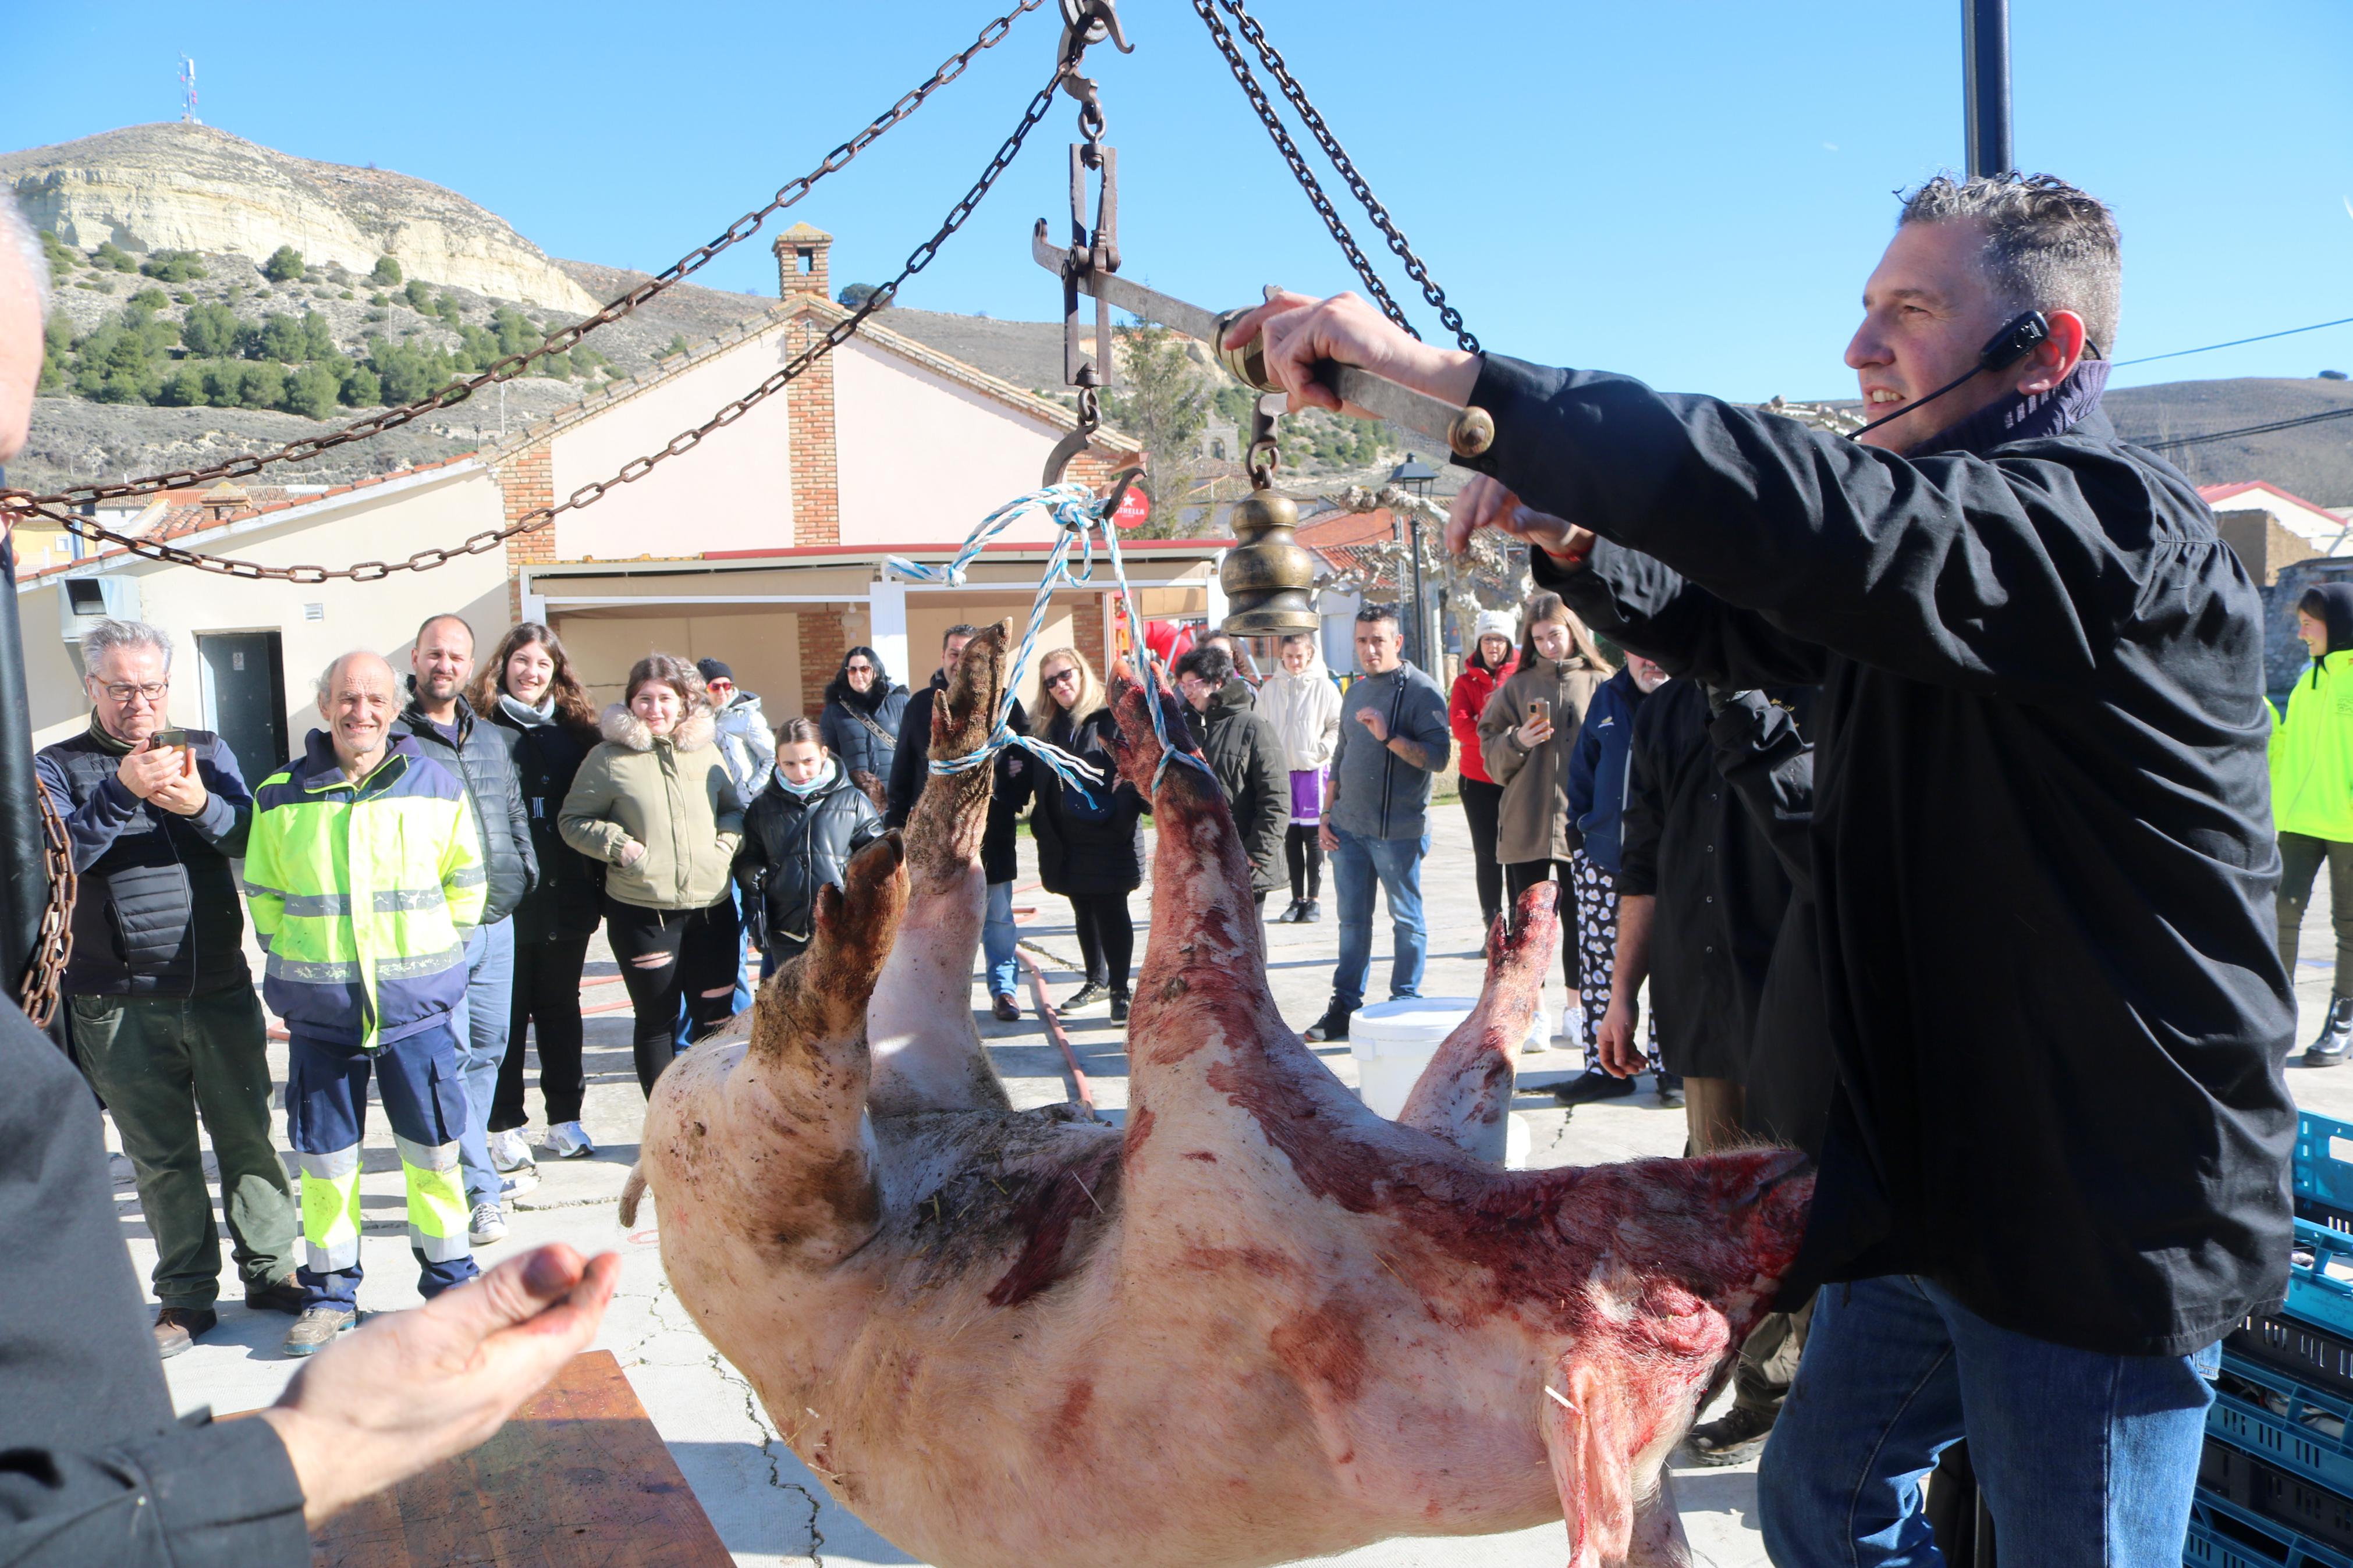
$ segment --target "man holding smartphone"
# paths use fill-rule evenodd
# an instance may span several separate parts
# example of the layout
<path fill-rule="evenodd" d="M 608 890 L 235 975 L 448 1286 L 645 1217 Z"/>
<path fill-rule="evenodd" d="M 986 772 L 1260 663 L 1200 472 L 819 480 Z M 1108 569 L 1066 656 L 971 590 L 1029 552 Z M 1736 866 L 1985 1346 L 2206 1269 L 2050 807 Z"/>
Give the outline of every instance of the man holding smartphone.
<path fill-rule="evenodd" d="M 159 1353 L 170 1357 L 216 1325 L 220 1255 L 198 1132 L 200 1120 L 214 1146 L 237 1267 L 248 1308 L 298 1312 L 302 1294 L 291 1279 L 299 1223 L 283 1166 L 272 1146 L 264 1021 L 242 949 L 243 915 L 229 862 L 244 853 L 253 803 L 231 750 L 215 734 L 168 725 L 171 647 L 167 634 L 143 623 L 105 620 L 81 642 L 92 716 L 85 732 L 39 752 L 36 769 L 65 819 L 80 886 L 73 914 L 73 948 L 64 984 L 74 1049 L 82 1069 L 113 1114 L 159 1253 L 152 1279 L 161 1308 L 153 1328 Z"/>

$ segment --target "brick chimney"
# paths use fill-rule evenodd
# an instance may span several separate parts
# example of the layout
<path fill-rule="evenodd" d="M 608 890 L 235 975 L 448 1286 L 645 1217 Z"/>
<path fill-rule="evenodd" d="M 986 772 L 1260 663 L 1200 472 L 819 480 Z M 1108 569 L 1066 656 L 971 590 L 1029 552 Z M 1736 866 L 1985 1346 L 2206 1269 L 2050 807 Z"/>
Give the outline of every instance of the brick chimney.
<path fill-rule="evenodd" d="M 833 237 L 803 221 L 778 237 L 772 247 L 778 262 L 780 297 L 788 300 L 804 293 L 830 300 L 828 253 Z"/>

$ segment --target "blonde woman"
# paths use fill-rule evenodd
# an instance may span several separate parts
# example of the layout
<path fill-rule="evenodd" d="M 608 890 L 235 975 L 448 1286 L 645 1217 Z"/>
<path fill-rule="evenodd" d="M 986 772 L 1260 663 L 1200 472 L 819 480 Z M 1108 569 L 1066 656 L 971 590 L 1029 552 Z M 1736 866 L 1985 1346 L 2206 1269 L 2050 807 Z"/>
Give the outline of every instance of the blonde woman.
<path fill-rule="evenodd" d="M 744 807 L 714 740 L 715 725 L 704 682 L 693 662 L 653 653 L 630 669 L 624 702 L 606 709 L 601 726 L 605 740 L 586 757 L 563 804 L 558 827 L 565 843 L 607 865 L 605 910 L 607 935 L 635 1011 L 633 1047 L 639 1082 L 647 1093 L 675 1055 L 675 1027 L 682 1002 L 696 1035 L 715 1027 L 729 1016 L 742 943 L 730 873 L 743 833 Z"/>
<path fill-rule="evenodd" d="M 1290 907 L 1272 918 L 1276 922 L 1301 923 L 1321 921 L 1320 893 L 1324 853 L 1319 836 L 1322 805 L 1340 723 L 1341 694 L 1322 658 L 1314 634 L 1296 633 L 1282 638 L 1277 669 L 1265 678 L 1257 693 L 1257 712 L 1271 724 L 1281 741 L 1290 784 L 1291 821 L 1285 834 L 1285 856 L 1293 894 Z"/>
<path fill-rule="evenodd" d="M 1097 767 L 1105 782 L 1083 790 L 1064 784 L 1050 769 L 1038 768 L 1032 824 L 1043 887 L 1070 901 L 1085 971 L 1084 984 L 1056 1010 L 1066 1014 L 1108 999 L 1112 1022 L 1124 1022 L 1128 1015 L 1134 926 L 1126 899 L 1143 878 L 1144 846 L 1139 819 L 1145 807 L 1135 789 L 1120 778 L 1111 745 L 1117 730 L 1097 674 L 1078 649 L 1064 647 L 1046 653 L 1039 662 L 1041 698 L 1029 731 Z"/>

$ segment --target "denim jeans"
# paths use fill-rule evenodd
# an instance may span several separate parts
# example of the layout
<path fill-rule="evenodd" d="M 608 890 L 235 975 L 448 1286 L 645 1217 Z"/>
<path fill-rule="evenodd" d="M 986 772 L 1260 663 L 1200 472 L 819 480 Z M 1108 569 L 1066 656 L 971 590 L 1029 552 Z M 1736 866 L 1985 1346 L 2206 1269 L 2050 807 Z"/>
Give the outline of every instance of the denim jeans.
<path fill-rule="evenodd" d="M 2202 1376 L 2219 1365 L 2219 1345 L 2187 1357 L 2110 1355 L 2066 1348 L 1987 1323 L 1926 1279 L 1898 1276 L 1821 1289 L 1798 1374 L 1762 1458 L 1757 1507 L 1767 1550 L 1774 1563 L 1818 1568 L 1892 1568 L 1940 1563 L 1922 1507 L 1921 1486 L 1942 1449 L 1964 1436 L 2005 1560 L 2112 1568 L 2178 1568 L 2212 1391 Z"/>
<path fill-rule="evenodd" d="M 991 997 L 1017 995 L 1019 973 L 1016 952 L 1018 939 L 1012 907 L 1012 882 L 988 883 L 982 943 Z"/>
<path fill-rule="evenodd" d="M 465 994 L 451 1015 L 467 1116 L 459 1142 L 470 1205 L 501 1202 L 501 1182 L 490 1155 L 487 1140 L 488 1123 L 511 1027 L 513 972 L 513 925 L 511 918 L 473 929 L 467 940 L 468 984 Z"/>
<path fill-rule="evenodd" d="M 1330 856 L 1331 875 L 1338 908 L 1339 955 L 1334 977 L 1333 1007 L 1350 1013 L 1362 1006 L 1370 972 L 1375 880 L 1387 899 L 1392 924 L 1393 955 L 1388 995 L 1391 999 L 1417 996 L 1428 949 L 1418 870 L 1430 843 L 1427 834 L 1417 839 L 1377 839 L 1335 827 L 1338 847 Z"/>

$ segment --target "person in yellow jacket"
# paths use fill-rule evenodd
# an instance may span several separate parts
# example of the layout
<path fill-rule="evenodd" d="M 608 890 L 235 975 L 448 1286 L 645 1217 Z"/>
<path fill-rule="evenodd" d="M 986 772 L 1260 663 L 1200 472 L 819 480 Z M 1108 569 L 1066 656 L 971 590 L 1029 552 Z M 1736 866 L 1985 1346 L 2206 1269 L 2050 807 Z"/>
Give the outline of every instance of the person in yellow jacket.
<path fill-rule="evenodd" d="M 458 1142 L 467 1116 L 451 1015 L 466 990 L 466 934 L 480 921 L 488 893 L 480 845 L 462 783 L 390 729 L 402 706 L 392 668 L 374 653 L 353 652 L 333 661 L 319 682 L 318 708 L 329 729 L 310 731 L 303 753 L 257 787 L 244 874 L 255 930 L 267 956 L 263 996 L 290 1030 L 287 1118 L 300 1175 L 305 1257 L 297 1273 L 306 1301 L 284 1344 L 289 1355 L 308 1355 L 355 1322 L 360 1268 L 360 1151 L 370 1075 L 375 1077 L 406 1175 L 409 1235 L 426 1298 L 476 1276 Z"/>
<path fill-rule="evenodd" d="M 2321 1029 L 2301 1060 L 2307 1067 L 2338 1066 L 2353 1052 L 2353 584 L 2331 583 L 2308 588 L 2295 607 L 2300 635 L 2314 657 L 2308 673 L 2299 677 L 2270 745 L 2274 813 L 2283 871 L 2276 900 L 2279 954 L 2294 981 L 2300 930 L 2311 889 L 2323 861 L 2328 865 L 2336 953 L 2331 998 Z"/>
<path fill-rule="evenodd" d="M 674 1026 L 682 1005 L 698 1037 L 729 1018 L 743 936 L 732 881 L 732 866 L 743 836 L 744 806 L 715 742 L 713 714 L 702 676 L 693 663 L 659 652 L 639 660 L 629 672 L 624 703 L 608 706 L 601 722 L 605 739 L 583 761 L 559 813 L 558 829 L 567 846 L 606 865 L 607 934 L 634 1008 L 633 1049 L 639 1082 L 647 1094 L 675 1055 Z"/>

